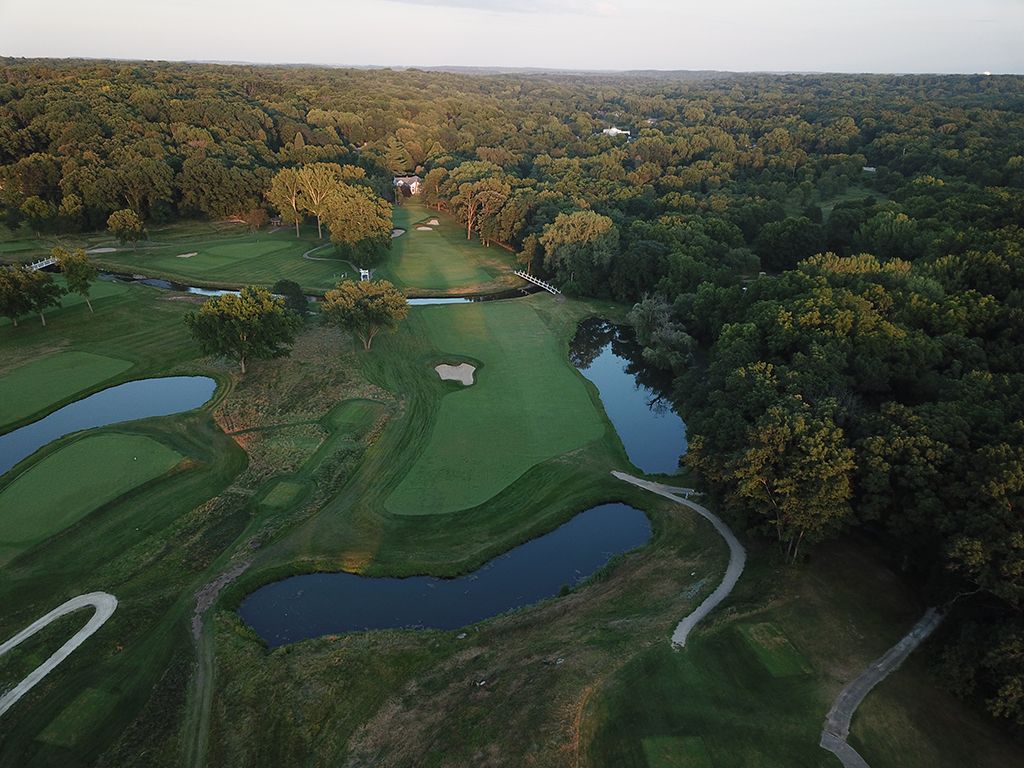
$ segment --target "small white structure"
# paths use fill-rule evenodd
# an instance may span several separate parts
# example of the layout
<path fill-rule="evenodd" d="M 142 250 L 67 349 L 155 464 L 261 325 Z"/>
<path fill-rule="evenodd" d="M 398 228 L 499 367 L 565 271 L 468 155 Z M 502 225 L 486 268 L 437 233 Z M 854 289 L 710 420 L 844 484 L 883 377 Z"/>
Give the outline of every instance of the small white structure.
<path fill-rule="evenodd" d="M 371 275 L 370 270 L 361 268 L 359 271 L 360 275 L 360 281 L 362 282 L 370 280 Z"/>
<path fill-rule="evenodd" d="M 401 192 L 410 195 L 414 195 L 419 193 L 422 180 L 417 174 L 410 176 L 398 176 L 394 177 L 393 182 L 394 186 Z"/>
<path fill-rule="evenodd" d="M 612 137 L 617 137 L 623 135 L 630 136 L 631 132 L 628 130 L 624 130 L 617 127 L 613 127 L 609 128 L 603 129 L 602 134 Z"/>
<path fill-rule="evenodd" d="M 876 167 L 872 166 L 863 166 L 861 171 L 868 173 L 876 173 L 877 169 Z"/>

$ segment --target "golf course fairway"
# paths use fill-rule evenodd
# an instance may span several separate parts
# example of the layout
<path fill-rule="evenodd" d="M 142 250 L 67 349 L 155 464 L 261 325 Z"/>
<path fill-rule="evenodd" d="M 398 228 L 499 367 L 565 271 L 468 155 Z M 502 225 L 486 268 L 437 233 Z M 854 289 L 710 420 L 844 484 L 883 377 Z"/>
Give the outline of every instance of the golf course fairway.
<path fill-rule="evenodd" d="M 558 339 L 528 301 L 509 301 L 417 308 L 409 318 L 410 330 L 424 335 L 438 351 L 480 360 L 475 385 L 443 396 L 427 445 L 386 503 L 390 513 L 406 515 L 447 513 L 479 505 L 505 488 L 534 465 L 586 445 L 602 436 L 606 427 L 581 378 L 568 364 Z M 423 377 L 437 377 L 432 368 L 424 366 Z"/>

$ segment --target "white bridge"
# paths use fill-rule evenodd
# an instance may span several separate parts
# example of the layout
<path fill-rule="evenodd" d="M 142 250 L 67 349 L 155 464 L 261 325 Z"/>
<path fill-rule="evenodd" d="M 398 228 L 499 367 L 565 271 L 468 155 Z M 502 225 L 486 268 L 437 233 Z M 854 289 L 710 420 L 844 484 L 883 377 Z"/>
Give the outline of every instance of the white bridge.
<path fill-rule="evenodd" d="M 557 295 L 562 294 L 560 290 L 546 282 L 535 277 L 521 270 L 514 270 L 514 274 L 540 287 L 553 294 Z"/>
<path fill-rule="evenodd" d="M 28 269 L 33 270 L 39 270 L 57 264 L 57 260 L 55 256 L 50 256 L 31 263 L 27 265 Z"/>

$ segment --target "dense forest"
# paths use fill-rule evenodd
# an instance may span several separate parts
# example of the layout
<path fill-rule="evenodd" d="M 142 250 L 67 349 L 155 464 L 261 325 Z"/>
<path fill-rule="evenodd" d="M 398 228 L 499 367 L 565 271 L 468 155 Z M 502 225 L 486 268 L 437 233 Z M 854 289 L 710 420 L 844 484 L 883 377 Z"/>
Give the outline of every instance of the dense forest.
<path fill-rule="evenodd" d="M 270 206 L 271 181 L 281 170 L 327 162 L 351 168 L 362 186 L 391 197 L 393 174 L 421 173 L 424 201 L 458 216 L 469 236 L 515 251 L 521 263 L 573 293 L 627 302 L 647 359 L 674 374 L 676 400 L 691 432 L 687 461 L 734 517 L 779 545 L 779 557 L 796 562 L 829 536 L 861 535 L 882 543 L 934 603 L 952 608 L 940 667 L 949 685 L 961 695 L 983 699 L 992 713 L 1024 726 L 1024 77 L 735 76 L 694 79 L 634 76 L 474 75 L 434 72 L 0 60 L 0 206 L 6 226 L 50 235 L 103 228 L 114 211 L 129 209 L 145 222 L 249 216 Z"/>

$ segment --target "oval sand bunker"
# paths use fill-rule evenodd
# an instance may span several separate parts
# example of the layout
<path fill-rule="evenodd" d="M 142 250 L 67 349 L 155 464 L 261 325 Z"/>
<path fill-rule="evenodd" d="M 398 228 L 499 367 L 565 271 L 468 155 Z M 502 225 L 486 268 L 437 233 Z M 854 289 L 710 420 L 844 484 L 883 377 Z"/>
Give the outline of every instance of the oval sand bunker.
<path fill-rule="evenodd" d="M 474 377 L 475 367 L 467 363 L 463 363 L 458 365 L 442 364 L 435 366 L 435 370 L 441 379 L 461 382 L 465 387 L 474 384 Z"/>

